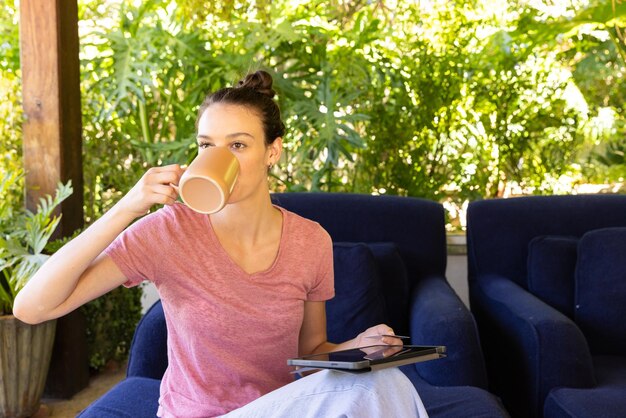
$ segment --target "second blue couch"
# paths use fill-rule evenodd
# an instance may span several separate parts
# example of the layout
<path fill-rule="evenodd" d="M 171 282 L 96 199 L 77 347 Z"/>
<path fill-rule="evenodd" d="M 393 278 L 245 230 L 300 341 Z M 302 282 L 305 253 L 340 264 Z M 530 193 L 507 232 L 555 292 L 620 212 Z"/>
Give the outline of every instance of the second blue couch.
<path fill-rule="evenodd" d="M 487 200 L 472 202 L 468 210 L 468 252 L 471 308 L 477 320 L 487 361 L 491 389 L 501 397 L 513 417 L 575 418 L 626 418 L 626 195 L 575 195 L 569 196 L 537 196 Z"/>

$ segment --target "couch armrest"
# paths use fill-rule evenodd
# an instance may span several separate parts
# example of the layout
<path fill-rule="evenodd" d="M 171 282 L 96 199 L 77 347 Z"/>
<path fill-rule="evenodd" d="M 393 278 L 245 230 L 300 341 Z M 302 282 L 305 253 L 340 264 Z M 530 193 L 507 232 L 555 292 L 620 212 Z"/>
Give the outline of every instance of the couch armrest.
<path fill-rule="evenodd" d="M 501 276 L 491 275 L 480 277 L 472 285 L 472 308 L 479 319 L 482 340 L 489 364 L 490 382 L 499 390 L 506 403 L 530 416 L 540 416 L 545 398 L 551 389 L 558 386 L 577 387 L 590 387 L 595 385 L 592 360 L 588 345 L 582 333 L 573 321 L 510 280 Z"/>
<path fill-rule="evenodd" d="M 475 322 L 472 315 L 444 278 L 431 276 L 420 280 L 412 290 L 410 304 L 410 321 L 411 343 L 418 345 L 445 345 L 447 349 L 447 358 L 438 360 L 414 364 L 420 376 L 431 384 L 439 386 L 454 386 L 467 385 L 487 388 L 487 382 L 486 373 Z"/>

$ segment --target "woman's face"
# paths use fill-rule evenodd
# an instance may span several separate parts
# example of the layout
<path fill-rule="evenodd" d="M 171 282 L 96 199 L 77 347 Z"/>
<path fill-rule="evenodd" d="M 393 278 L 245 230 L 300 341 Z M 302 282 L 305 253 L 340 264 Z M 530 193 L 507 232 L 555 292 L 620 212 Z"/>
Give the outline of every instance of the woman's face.
<path fill-rule="evenodd" d="M 256 193 L 267 193 L 268 189 L 267 176 L 268 165 L 277 163 L 282 149 L 282 141 L 279 137 L 273 144 L 266 146 L 262 122 L 256 112 L 244 106 L 218 103 L 209 106 L 202 115 L 198 123 L 198 131 L 197 140 L 200 154 L 206 149 L 215 146 L 228 148 L 236 157 L 240 165 L 239 175 L 228 203 L 236 203 Z"/>

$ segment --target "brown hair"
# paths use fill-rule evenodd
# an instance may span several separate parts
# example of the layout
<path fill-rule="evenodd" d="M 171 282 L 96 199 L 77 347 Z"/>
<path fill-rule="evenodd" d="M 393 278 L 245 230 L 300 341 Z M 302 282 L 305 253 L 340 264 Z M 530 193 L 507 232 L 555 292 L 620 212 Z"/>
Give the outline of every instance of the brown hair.
<path fill-rule="evenodd" d="M 209 94 L 204 100 L 199 109 L 196 124 L 196 128 L 202 115 L 207 108 L 213 104 L 220 103 L 238 105 L 244 106 L 253 109 L 257 112 L 263 125 L 266 146 L 272 144 L 276 138 L 284 136 L 285 126 L 281 119 L 280 110 L 277 104 L 273 99 L 276 93 L 272 88 L 273 81 L 271 75 L 265 71 L 259 70 L 246 76 L 243 80 L 239 81 L 237 86 L 224 88 Z"/>

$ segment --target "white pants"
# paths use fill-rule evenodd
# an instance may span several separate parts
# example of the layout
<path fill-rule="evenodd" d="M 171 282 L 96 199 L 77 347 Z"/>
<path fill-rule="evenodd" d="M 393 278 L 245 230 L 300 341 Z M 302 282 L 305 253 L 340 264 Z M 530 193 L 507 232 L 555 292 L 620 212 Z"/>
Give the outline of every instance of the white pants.
<path fill-rule="evenodd" d="M 265 395 L 246 405 L 223 416 L 227 418 L 266 418 L 270 417 L 303 418 L 428 418 L 427 413 L 421 400 L 411 381 L 397 367 L 360 374 L 355 374 L 326 370 L 307 376 Z"/>

